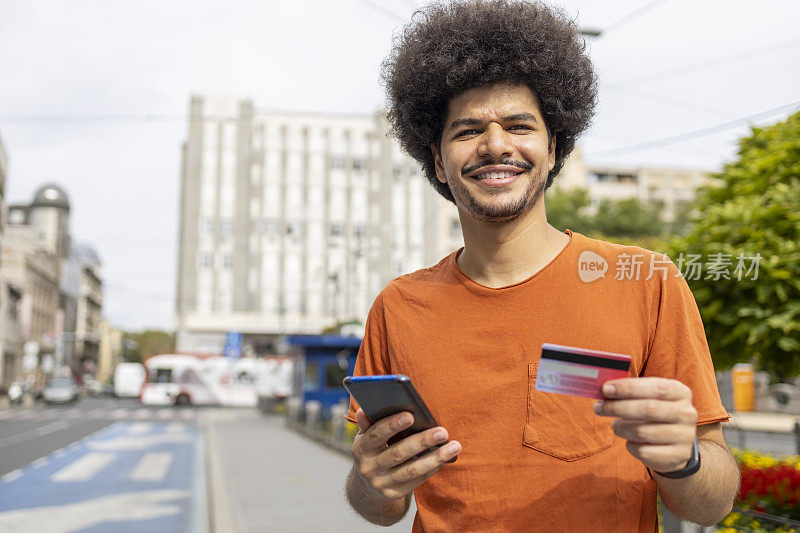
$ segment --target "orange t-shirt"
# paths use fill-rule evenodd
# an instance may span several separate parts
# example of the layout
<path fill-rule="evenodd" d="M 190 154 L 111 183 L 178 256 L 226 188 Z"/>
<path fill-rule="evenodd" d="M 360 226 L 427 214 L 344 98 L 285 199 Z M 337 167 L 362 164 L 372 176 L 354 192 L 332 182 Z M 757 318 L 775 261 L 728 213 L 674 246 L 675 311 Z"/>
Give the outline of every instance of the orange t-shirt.
<path fill-rule="evenodd" d="M 569 231 L 569 243 L 550 263 L 524 282 L 500 288 L 489 288 L 472 281 L 458 268 L 456 251 L 435 266 L 394 279 L 378 296 L 371 308 L 354 375 L 403 374 L 409 376 L 438 423 L 463 445 L 456 463 L 448 464 L 414 491 L 417 508 L 413 532 L 571 531 L 657 532 L 656 485 L 646 467 L 627 452 L 624 440 L 612 434 L 610 418 L 596 416 L 591 408 L 595 400 L 539 392 L 533 389 L 543 342 L 631 355 L 630 376 L 658 376 L 680 380 L 691 388 L 699 425 L 728 419 L 720 400 L 702 323 L 694 298 L 676 266 L 665 257 L 637 247 L 612 244 Z M 353 422 L 357 405 L 352 399 L 347 418 Z M 592 279 L 601 273 L 603 260 L 609 265 L 603 277 Z"/>

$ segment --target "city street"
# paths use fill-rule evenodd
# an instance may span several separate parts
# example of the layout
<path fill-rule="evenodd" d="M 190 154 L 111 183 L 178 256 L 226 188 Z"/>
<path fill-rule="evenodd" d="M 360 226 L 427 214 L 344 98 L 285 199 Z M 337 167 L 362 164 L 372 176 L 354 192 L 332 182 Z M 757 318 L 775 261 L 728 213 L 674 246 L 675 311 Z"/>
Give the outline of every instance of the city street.
<path fill-rule="evenodd" d="M 254 409 L 148 407 L 133 399 L 85 398 L 64 406 L 39 405 L 0 410 L 0 531 L 73 532 L 207 532 L 231 533 L 257 531 L 304 532 L 308 531 L 349 532 L 387 530 L 368 524 L 347 507 L 342 489 L 351 460 L 285 428 L 281 416 L 264 416 Z M 413 507 L 405 520 L 388 531 L 410 531 L 414 513 Z"/>
<path fill-rule="evenodd" d="M 157 408 L 142 408 L 136 399 L 83 398 L 77 402 L 64 406 L 20 408 L 0 411 L 0 530 L 52 532 L 81 531 L 205 531 L 207 520 L 205 498 L 205 457 L 202 432 L 198 422 L 199 411 L 191 409 Z"/>

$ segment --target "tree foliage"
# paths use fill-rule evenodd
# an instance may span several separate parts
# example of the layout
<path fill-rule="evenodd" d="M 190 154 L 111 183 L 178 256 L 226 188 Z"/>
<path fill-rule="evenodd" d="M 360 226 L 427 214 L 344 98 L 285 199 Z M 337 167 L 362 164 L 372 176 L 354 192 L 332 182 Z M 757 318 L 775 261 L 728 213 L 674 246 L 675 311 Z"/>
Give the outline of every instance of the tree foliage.
<path fill-rule="evenodd" d="M 750 135 L 740 140 L 738 158 L 725 166 L 717 176 L 719 184 L 700 190 L 696 205 L 697 216 L 687 236 L 673 240 L 670 246 L 672 258 L 698 253 L 705 262 L 714 254 L 731 257 L 730 279 L 710 279 L 705 271 L 699 280 L 686 276 L 701 312 L 715 365 L 722 369 L 738 362 L 754 361 L 758 367 L 782 378 L 800 374 L 800 112 L 785 121 L 765 128 L 753 128 Z M 760 254 L 757 277 L 734 275 L 733 268 L 740 254 L 745 257 Z"/>
<path fill-rule="evenodd" d="M 642 202 L 635 198 L 616 200 L 605 199 L 600 202 L 596 210 L 592 212 L 589 193 L 586 189 L 577 188 L 568 190 L 557 189 L 549 191 L 546 200 L 547 221 L 555 227 L 562 230 L 568 228 L 586 235 L 622 238 L 631 238 L 662 235 L 667 227 L 662 221 L 660 204 Z"/>
<path fill-rule="evenodd" d="M 126 332 L 124 341 L 127 345 L 124 350 L 125 360 L 135 362 L 142 362 L 149 356 L 174 352 L 175 344 L 173 334 L 160 330 L 145 330 L 137 332 Z"/>

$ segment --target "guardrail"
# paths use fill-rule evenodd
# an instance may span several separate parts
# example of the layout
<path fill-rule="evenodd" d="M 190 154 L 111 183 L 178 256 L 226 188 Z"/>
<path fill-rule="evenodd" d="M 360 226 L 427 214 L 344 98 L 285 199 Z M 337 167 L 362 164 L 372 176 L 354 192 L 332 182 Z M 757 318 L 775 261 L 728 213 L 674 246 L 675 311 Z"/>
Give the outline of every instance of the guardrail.
<path fill-rule="evenodd" d="M 286 399 L 286 426 L 351 458 L 352 435 L 347 432 L 347 422 L 344 416 L 349 408 L 342 404 L 332 406 L 329 420 L 322 420 L 322 407 L 319 401 L 309 400 L 303 405 L 300 398 L 293 397 Z"/>

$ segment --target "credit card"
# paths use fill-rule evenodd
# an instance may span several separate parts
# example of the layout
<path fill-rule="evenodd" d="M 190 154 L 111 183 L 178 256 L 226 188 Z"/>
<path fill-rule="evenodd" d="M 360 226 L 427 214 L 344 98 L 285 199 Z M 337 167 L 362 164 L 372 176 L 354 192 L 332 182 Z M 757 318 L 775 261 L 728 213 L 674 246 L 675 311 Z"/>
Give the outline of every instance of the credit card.
<path fill-rule="evenodd" d="M 605 398 L 601 391 L 602 385 L 608 380 L 628 377 L 628 371 L 632 358 L 626 355 L 546 343 L 542 347 L 542 353 L 538 368 L 535 389 L 539 391 L 599 399 Z"/>

